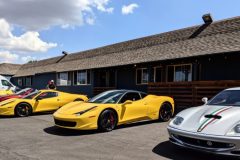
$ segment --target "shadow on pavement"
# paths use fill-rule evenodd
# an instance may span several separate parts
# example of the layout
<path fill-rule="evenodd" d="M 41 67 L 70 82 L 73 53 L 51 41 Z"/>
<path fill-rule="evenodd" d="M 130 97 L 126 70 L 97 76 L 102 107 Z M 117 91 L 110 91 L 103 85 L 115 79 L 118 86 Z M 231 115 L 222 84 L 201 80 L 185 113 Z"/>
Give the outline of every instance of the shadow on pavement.
<path fill-rule="evenodd" d="M 45 132 L 49 134 L 61 136 L 75 136 L 86 135 L 93 134 L 104 133 L 97 130 L 85 130 L 87 131 L 81 130 L 77 130 L 61 128 L 56 126 L 53 126 L 43 129 L 44 131 Z M 141 122 L 126 124 L 124 124 L 116 127 L 113 131 L 115 131 L 126 128 L 141 126 L 155 123 L 162 123 L 158 121 L 143 121 L 145 122 Z"/>
<path fill-rule="evenodd" d="M 176 146 L 172 144 L 168 141 L 166 141 L 159 144 L 153 148 L 152 152 L 166 158 L 176 160 L 231 160 L 237 160 L 237 158 L 224 156 L 210 154 L 198 151 L 187 149 L 181 148 Z"/>
<path fill-rule="evenodd" d="M 45 115 L 50 115 L 54 113 L 54 111 L 47 111 L 47 112 L 33 113 L 31 113 L 33 114 L 27 117 L 30 117 L 38 116 Z M 12 118 L 10 119 L 15 118 L 27 118 L 25 117 L 19 117 L 12 115 L 6 116 L 2 115 L 1 114 L 0 119 L 7 119 Z"/>
<path fill-rule="evenodd" d="M 61 128 L 56 126 L 53 126 L 43 129 L 44 131 L 45 132 L 49 134 L 60 136 L 75 136 L 88 135 L 93 134 L 100 133 L 100 132 L 96 130 L 86 131 L 76 130 Z"/>
<path fill-rule="evenodd" d="M 163 123 L 165 122 L 160 122 L 157 120 L 153 120 L 155 121 L 145 121 L 132 123 L 124 124 L 120 125 L 116 127 L 117 130 L 120 129 L 128 128 L 133 127 L 142 126 L 150 124 L 159 123 Z"/>

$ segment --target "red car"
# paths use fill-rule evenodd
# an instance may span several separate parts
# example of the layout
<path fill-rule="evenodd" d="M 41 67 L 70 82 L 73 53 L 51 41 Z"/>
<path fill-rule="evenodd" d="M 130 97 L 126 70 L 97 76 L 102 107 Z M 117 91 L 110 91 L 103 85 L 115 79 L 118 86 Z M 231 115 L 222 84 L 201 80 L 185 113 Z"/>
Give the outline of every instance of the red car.
<path fill-rule="evenodd" d="M 14 94 L 10 95 L 0 96 L 0 102 L 4 101 L 8 99 L 15 98 L 20 98 L 24 97 L 29 94 L 35 91 L 35 89 L 30 88 L 26 88 L 22 90 L 21 90 L 18 92 Z"/>

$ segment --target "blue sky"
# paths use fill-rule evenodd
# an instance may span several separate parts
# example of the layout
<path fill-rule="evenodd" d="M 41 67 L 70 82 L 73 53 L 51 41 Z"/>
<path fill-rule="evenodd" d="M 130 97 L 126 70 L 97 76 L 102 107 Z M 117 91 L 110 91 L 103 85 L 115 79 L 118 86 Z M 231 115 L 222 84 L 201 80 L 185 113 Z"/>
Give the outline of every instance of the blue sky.
<path fill-rule="evenodd" d="M 95 4 L 86 5 L 86 9 L 80 6 L 81 14 L 87 16 L 81 19 L 75 17 L 79 15 L 78 8 L 72 7 L 77 11 L 68 15 L 67 13 L 62 15 L 64 18 L 61 17 L 62 12 L 66 13 L 69 8 L 61 7 L 61 4 L 55 4 L 56 9 L 61 8 L 60 17 L 51 14 L 55 8 L 45 0 L 40 0 L 45 5 L 51 5 L 48 9 L 40 8 L 43 12 L 39 12 L 35 13 L 35 9 L 26 14 L 19 11 L 15 14 L 8 16 L 12 13 L 7 13 L 0 11 L 0 19 L 6 20 L 2 24 L 3 26 L 6 22 L 10 26 L 12 37 L 20 37 L 30 31 L 29 38 L 21 38 L 15 43 L 26 45 L 26 47 L 9 46 L 13 43 L 8 43 L 8 48 L 1 40 L 6 31 L 2 31 L 0 22 L 0 63 L 4 62 L 23 63 L 32 58 L 37 60 L 60 55 L 63 50 L 71 53 L 99 47 L 115 43 L 151 35 L 183 28 L 203 23 L 201 17 L 204 13 L 211 13 L 215 21 L 240 15 L 240 0 L 223 0 L 219 1 L 215 0 L 133 0 L 99 0 L 100 7 Z M 132 9 L 132 13 L 126 14 L 122 14 L 122 7 L 134 4 L 138 6 Z M 33 44 L 41 43 L 42 47 L 27 47 L 32 45 L 31 41 L 33 38 Z M 4 54 L 15 55 L 12 59 L 4 57 Z M 94 24 L 85 22 L 89 17 L 94 21 Z M 22 3 L 15 0 L 9 0 L 9 3 Z M 1 3 L 8 3 L 8 1 L 0 0 L 0 9 L 1 11 Z M 26 16 L 33 16 L 34 19 L 29 18 Z M 6 9 L 9 4 L 4 4 Z M 41 23 L 38 25 L 38 18 Z M 41 3 L 35 7 L 41 6 Z M 32 33 L 38 33 L 38 36 Z M 72 17 L 73 21 L 69 21 Z M 48 18 L 51 19 L 45 22 Z M 47 43 L 43 45 L 42 42 Z M 19 42 L 20 40 L 25 42 Z M 102 6 L 105 8 L 100 8 Z M 62 27 L 67 25 L 67 27 Z"/>

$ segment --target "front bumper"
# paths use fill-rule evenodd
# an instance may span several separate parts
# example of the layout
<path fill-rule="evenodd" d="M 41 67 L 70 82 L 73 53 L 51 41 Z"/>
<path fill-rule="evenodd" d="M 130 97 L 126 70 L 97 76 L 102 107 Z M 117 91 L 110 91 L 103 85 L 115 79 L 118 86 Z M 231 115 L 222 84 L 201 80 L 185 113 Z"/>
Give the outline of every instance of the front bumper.
<path fill-rule="evenodd" d="M 169 138 L 169 139 L 172 143 L 181 147 L 197 150 L 206 152 L 211 153 L 222 155 L 236 156 L 240 156 L 240 137 L 235 137 L 221 136 L 211 135 L 193 132 L 190 132 L 181 130 L 168 126 Z"/>
<path fill-rule="evenodd" d="M 83 115 L 78 117 L 74 115 L 55 114 L 54 114 L 54 121 L 56 126 L 63 128 L 73 129 L 78 130 L 88 130 L 97 129 L 97 116 L 85 116 Z"/>
<path fill-rule="evenodd" d="M 12 107 L 6 107 L 0 106 L 0 116 L 13 116 L 14 114 L 14 108 Z"/>

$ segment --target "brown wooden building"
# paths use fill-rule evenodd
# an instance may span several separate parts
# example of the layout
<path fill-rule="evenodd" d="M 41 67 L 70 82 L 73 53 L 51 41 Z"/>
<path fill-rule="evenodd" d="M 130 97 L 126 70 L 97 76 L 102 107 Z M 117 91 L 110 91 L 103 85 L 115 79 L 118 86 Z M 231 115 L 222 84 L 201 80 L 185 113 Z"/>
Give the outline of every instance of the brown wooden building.
<path fill-rule="evenodd" d="M 240 17 L 234 17 L 234 18 L 208 23 L 178 30 L 124 42 L 82 52 L 65 55 L 23 65 L 14 78 L 15 83 L 21 85 L 22 87 L 29 86 L 40 89 L 45 87 L 48 81 L 52 79 L 56 81 L 59 89 L 65 91 L 88 94 L 90 97 L 102 91 L 115 88 L 120 89 L 134 89 L 161 95 L 168 95 L 174 97 L 177 106 L 187 107 L 197 105 L 201 103 L 200 101 L 202 97 L 206 96 L 210 98 L 219 91 L 229 87 L 240 86 Z"/>

